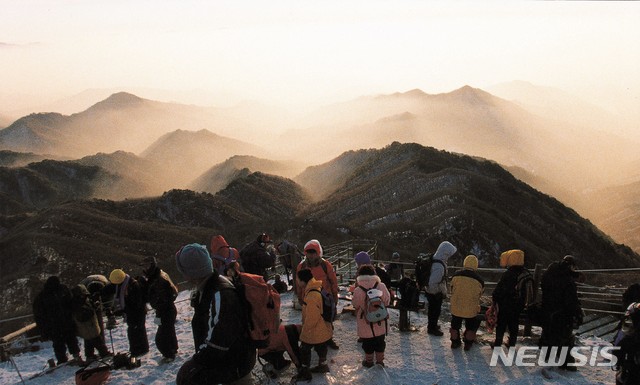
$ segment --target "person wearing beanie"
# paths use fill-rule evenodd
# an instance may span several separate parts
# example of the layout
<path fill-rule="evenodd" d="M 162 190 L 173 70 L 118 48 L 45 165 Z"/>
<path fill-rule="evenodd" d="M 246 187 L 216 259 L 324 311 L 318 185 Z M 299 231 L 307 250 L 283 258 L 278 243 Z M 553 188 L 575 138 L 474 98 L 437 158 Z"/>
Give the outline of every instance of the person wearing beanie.
<path fill-rule="evenodd" d="M 391 263 L 386 266 L 386 270 L 390 277 L 391 281 L 391 286 L 397 287 L 397 286 L 400 281 L 404 276 L 404 266 L 400 262 L 400 255 L 398 252 L 394 252 L 391 259 Z"/>
<path fill-rule="evenodd" d="M 334 299 L 334 303 L 338 304 L 338 282 L 335 270 L 330 262 L 323 258 L 323 248 L 318 240 L 312 239 L 305 244 L 304 251 L 305 258 L 299 263 L 296 269 L 296 273 L 302 270 L 306 269 L 310 270 L 314 279 L 321 283 L 323 289 L 332 295 Z M 296 280 L 296 285 L 295 289 L 299 304 L 303 306 L 305 292 L 303 287 L 299 287 Z M 332 338 L 329 342 L 329 347 L 335 350 L 339 349 L 339 347 Z"/>
<path fill-rule="evenodd" d="M 253 380 L 251 372 L 256 362 L 256 349 L 252 346 L 248 333 L 248 316 L 243 305 L 243 300 L 230 280 L 220 275 L 214 268 L 206 246 L 199 244 L 189 244 L 182 247 L 175 255 L 177 270 L 195 287 L 191 297 L 191 306 L 195 309 L 191 323 L 196 353 L 182 365 L 178 372 L 176 380 L 176 385 L 219 384 L 252 384 Z"/>
<path fill-rule="evenodd" d="M 551 263 L 541 277 L 542 301 L 542 334 L 539 342 L 541 347 L 547 347 L 548 356 L 553 347 L 558 347 L 558 353 L 561 347 L 568 347 L 570 351 L 575 344 L 573 332 L 573 327 L 582 323 L 583 315 L 577 292 L 576 278 L 580 276 L 576 269 L 576 258 L 572 256 L 565 256 L 562 260 Z M 575 371 L 578 367 L 571 365 L 576 360 L 569 353 L 561 364 L 560 369 Z"/>
<path fill-rule="evenodd" d="M 454 245 L 447 241 L 443 241 L 438 247 L 433 257 L 433 262 L 425 290 L 428 302 L 427 313 L 428 311 L 428 320 L 427 333 L 436 336 L 442 336 L 443 334 L 438 324 L 440 314 L 443 301 L 447 294 L 447 261 L 452 255 L 456 253 L 457 249 Z"/>
<path fill-rule="evenodd" d="M 493 292 L 492 297 L 493 303 L 497 305 L 498 311 L 496 327 L 496 335 L 493 346 L 502 346 L 505 331 L 508 330 L 509 336 L 507 347 L 516 346 L 520 315 L 533 299 L 533 275 L 524 267 L 525 259 L 525 255 L 523 251 L 518 249 L 514 249 L 503 252 L 500 257 L 501 263 L 507 270 L 503 274 Z"/>
<path fill-rule="evenodd" d="M 451 340 L 451 348 L 456 349 L 462 345 L 460 329 L 464 320 L 465 325 L 465 331 L 463 336 L 464 342 L 464 350 L 469 350 L 475 340 L 477 330 L 480 325 L 480 319 L 477 317 L 480 310 L 480 301 L 484 288 L 484 280 L 477 274 L 478 260 L 475 255 L 468 255 L 463 262 L 463 269 L 454 274 L 451 281 L 451 293 L 450 308 L 452 317 L 450 330 Z"/>
<path fill-rule="evenodd" d="M 72 296 L 71 292 L 67 286 L 61 283 L 58 276 L 50 276 L 45 283 L 41 292 L 35 297 L 33 305 L 33 313 L 37 327 L 43 340 L 51 340 L 58 365 L 68 362 L 67 348 L 77 362 L 81 364 L 80 350 L 75 331 L 75 325 L 72 316 Z"/>
<path fill-rule="evenodd" d="M 241 265 L 244 272 L 257 275 L 263 276 L 266 283 L 269 278 L 266 270 L 275 266 L 276 257 L 275 248 L 270 236 L 265 233 L 260 233 L 256 239 L 256 240 L 244 246 L 239 252 Z"/>
<path fill-rule="evenodd" d="M 384 367 L 384 358 L 386 346 L 385 337 L 388 332 L 388 323 L 386 319 L 376 322 L 370 322 L 365 318 L 367 309 L 367 297 L 372 296 L 379 297 L 384 305 L 388 306 L 390 302 L 390 294 L 386 286 L 380 279 L 372 265 L 368 264 L 364 264 L 359 267 L 356 282 L 356 288 L 353 294 L 352 304 L 355 309 L 358 336 L 362 341 L 362 348 L 365 354 L 362 364 L 365 367 L 372 367 L 375 363 Z"/>
<path fill-rule="evenodd" d="M 354 260 L 358 269 L 364 265 L 370 265 L 374 267 L 375 273 L 385 285 L 388 289 L 391 285 L 391 279 L 387 271 L 382 266 L 372 264 L 371 256 L 365 251 L 361 251 L 354 256 Z M 350 292 L 354 292 L 356 285 L 356 283 L 348 288 Z M 357 279 L 357 272 L 356 277 Z"/>
<path fill-rule="evenodd" d="M 114 269 L 109 276 L 109 280 L 115 287 L 115 292 L 113 302 L 113 307 L 115 314 L 124 313 L 125 319 L 127 326 L 127 335 L 129 343 L 129 351 L 132 356 L 140 356 L 148 353 L 149 349 L 146 327 L 146 305 L 144 289 L 138 280 L 125 273 L 122 269 Z"/>
<path fill-rule="evenodd" d="M 300 367 L 297 374 L 294 378 L 297 381 L 310 381 L 312 378 L 312 373 L 324 373 L 329 372 L 329 368 L 327 364 L 327 344 L 331 340 L 333 333 L 333 328 L 331 323 L 324 320 L 322 315 L 323 309 L 323 301 L 321 291 L 322 287 L 322 283 L 314 278 L 310 269 L 302 269 L 297 272 L 297 286 L 302 288 L 304 292 L 302 311 L 302 327 L 300 335 Z M 317 366 L 310 368 L 311 356 L 312 349 L 315 350 L 319 358 Z"/>
<path fill-rule="evenodd" d="M 170 362 L 174 360 L 178 349 L 178 343 L 175 328 L 175 323 L 177 315 L 177 310 L 174 302 L 178 294 L 178 289 L 166 272 L 159 268 L 155 257 L 148 257 L 142 263 L 146 267 L 143 272 L 147 280 L 147 296 L 149 304 L 155 311 L 155 322 L 158 326 L 155 338 L 156 346 L 162 355 L 165 362 Z"/>

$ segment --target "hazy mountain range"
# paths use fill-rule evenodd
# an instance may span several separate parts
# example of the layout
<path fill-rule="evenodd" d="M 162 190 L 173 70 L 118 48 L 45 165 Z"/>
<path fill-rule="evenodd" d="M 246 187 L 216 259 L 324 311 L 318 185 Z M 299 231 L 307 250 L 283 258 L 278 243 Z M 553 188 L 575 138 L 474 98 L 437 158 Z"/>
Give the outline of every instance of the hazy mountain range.
<path fill-rule="evenodd" d="M 547 263 L 569 252 L 580 257 L 585 267 L 640 266 L 638 254 L 616 241 L 640 250 L 639 156 L 634 142 L 597 129 L 598 124 L 585 124 L 560 111 L 579 111 L 581 103 L 557 109 L 551 117 L 521 101 L 511 102 L 478 89 L 464 87 L 447 94 L 429 95 L 419 90 L 361 98 L 328 106 L 302 119 L 278 118 L 255 105 L 221 109 L 156 102 L 125 93 L 115 94 L 84 111 L 68 116 L 55 113 L 30 114 L 0 130 L 0 283 L 29 297 L 32 284 L 56 273 L 70 280 L 94 272 L 108 273 L 115 265 L 133 269 L 142 256 L 157 255 L 173 273 L 172 253 L 186 242 L 208 243 L 209 236 L 221 232 L 238 248 L 264 230 L 299 243 L 314 237 L 328 243 L 359 237 L 377 238 L 382 253 L 400 250 L 406 259 L 423 251 L 431 251 L 445 238 L 459 246 L 461 259 L 470 252 L 478 255 L 485 266 L 495 265 L 500 252 L 509 248 L 524 248 L 529 263 Z M 268 130 L 273 124 L 284 135 Z M 607 113 L 594 110 L 606 122 Z M 15 294 L 4 291 L 6 299 Z M 248 111 L 263 111 L 251 116 Z"/>

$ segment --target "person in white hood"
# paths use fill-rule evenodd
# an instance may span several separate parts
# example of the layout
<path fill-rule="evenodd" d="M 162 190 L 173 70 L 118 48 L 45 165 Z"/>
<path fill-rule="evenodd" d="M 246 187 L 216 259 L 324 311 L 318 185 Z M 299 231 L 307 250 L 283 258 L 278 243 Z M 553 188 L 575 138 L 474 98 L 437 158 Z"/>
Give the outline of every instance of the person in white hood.
<path fill-rule="evenodd" d="M 428 325 L 427 332 L 432 335 L 439 336 L 444 335 L 438 324 L 439 317 L 441 312 L 441 308 L 443 300 L 447 294 L 447 283 L 446 279 L 447 269 L 447 261 L 452 255 L 456 253 L 457 249 L 454 245 L 447 241 L 443 241 L 438 247 L 433 257 L 433 263 L 431 267 L 431 272 L 425 289 L 428 302 Z"/>

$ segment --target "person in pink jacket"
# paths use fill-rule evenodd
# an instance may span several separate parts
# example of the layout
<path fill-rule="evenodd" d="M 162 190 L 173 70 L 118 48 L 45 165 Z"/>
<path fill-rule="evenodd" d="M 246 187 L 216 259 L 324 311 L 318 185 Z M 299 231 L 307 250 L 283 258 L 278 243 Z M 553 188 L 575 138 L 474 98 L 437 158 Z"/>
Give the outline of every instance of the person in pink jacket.
<path fill-rule="evenodd" d="M 386 346 L 385 337 L 388 331 L 388 323 L 386 319 L 375 322 L 370 322 L 366 319 L 367 307 L 367 297 L 372 298 L 379 297 L 384 305 L 388 307 L 390 300 L 390 293 L 385 285 L 376 274 L 374 266 L 365 264 L 358 269 L 358 275 L 356 281 L 356 287 L 353 293 L 352 303 L 356 312 L 358 337 L 362 339 L 362 347 L 365 353 L 365 358 L 361 365 L 371 368 L 374 364 L 374 353 L 375 355 L 375 363 L 384 366 L 384 353 Z"/>

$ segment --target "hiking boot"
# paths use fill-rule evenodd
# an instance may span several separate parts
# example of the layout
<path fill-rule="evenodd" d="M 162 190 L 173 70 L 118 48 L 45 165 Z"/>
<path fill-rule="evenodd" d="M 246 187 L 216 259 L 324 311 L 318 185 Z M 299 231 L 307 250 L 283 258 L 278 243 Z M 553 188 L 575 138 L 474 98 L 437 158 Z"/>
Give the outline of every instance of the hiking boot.
<path fill-rule="evenodd" d="M 338 350 L 339 348 L 339 347 L 333 339 L 331 339 L 327 342 L 327 346 L 332 349 L 334 350 Z"/>
<path fill-rule="evenodd" d="M 374 365 L 373 361 L 371 361 L 363 360 L 362 362 L 362 366 L 367 367 L 365 368 L 370 368 L 374 366 Z"/>
<path fill-rule="evenodd" d="M 307 367 L 302 367 L 298 372 L 293 378 L 295 382 L 301 381 L 305 381 L 310 382 L 312 379 L 312 374 L 309 368 Z"/>
<path fill-rule="evenodd" d="M 428 328 L 427 333 L 431 335 L 438 336 L 443 336 L 444 333 L 438 328 Z"/>
<path fill-rule="evenodd" d="M 385 365 L 383 361 L 379 361 L 377 362 L 376 363 L 376 364 L 382 367 L 385 367 Z"/>
<path fill-rule="evenodd" d="M 461 340 L 457 339 L 451 341 L 451 349 L 458 349 L 461 345 Z"/>
<path fill-rule="evenodd" d="M 310 369 L 311 372 L 314 373 L 327 373 L 330 371 L 329 367 L 326 363 L 322 363 Z"/>
<path fill-rule="evenodd" d="M 464 350 L 466 351 L 470 350 L 473 344 L 473 341 L 469 340 L 465 340 L 464 343 Z"/>

